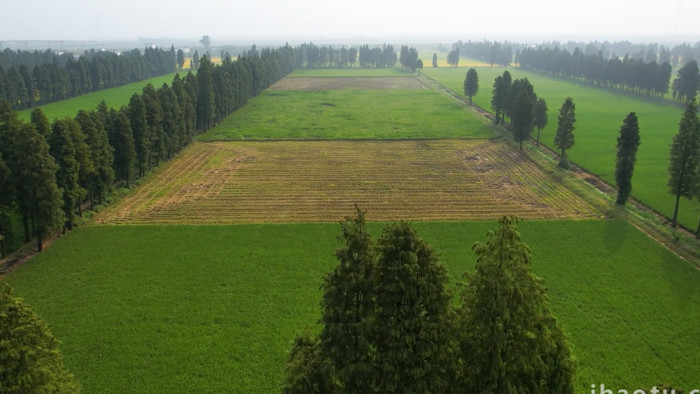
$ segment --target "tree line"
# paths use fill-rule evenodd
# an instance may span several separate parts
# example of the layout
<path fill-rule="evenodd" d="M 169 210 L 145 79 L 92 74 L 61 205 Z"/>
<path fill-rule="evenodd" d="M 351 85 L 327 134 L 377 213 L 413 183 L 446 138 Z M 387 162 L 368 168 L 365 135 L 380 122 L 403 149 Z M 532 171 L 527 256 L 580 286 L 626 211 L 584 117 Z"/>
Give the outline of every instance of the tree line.
<path fill-rule="evenodd" d="M 364 213 L 358 209 L 357 216 L 342 223 L 341 248 L 335 252 L 339 264 L 323 280 L 319 335 L 301 334 L 295 339 L 288 359 L 283 393 L 501 393 L 516 392 L 565 394 L 574 392 L 575 362 L 563 329 L 548 308 L 543 281 L 531 273 L 530 248 L 522 242 L 514 219 L 504 217 L 496 230 L 489 232 L 485 243 L 478 242 L 472 247 L 477 257 L 474 273 L 465 273 L 463 282 L 458 285 L 459 305 L 455 305 L 446 270 L 433 248 L 424 241 L 410 224 L 403 222 L 387 224 L 376 243 L 365 225 Z"/>
<path fill-rule="evenodd" d="M 510 65 L 513 59 L 513 55 L 512 46 L 515 45 L 507 42 L 501 43 L 494 41 L 490 41 L 486 40 L 481 42 L 474 42 L 470 40 L 466 42 L 460 40 L 453 45 L 453 51 L 456 51 L 457 55 L 457 61 L 460 54 L 465 57 L 484 61 L 492 66 L 496 65 L 500 65 L 505 67 Z"/>
<path fill-rule="evenodd" d="M 147 170 L 167 160 L 190 143 L 196 134 L 207 130 L 279 79 L 294 69 L 294 49 L 287 46 L 278 49 L 263 49 L 258 57 L 240 57 L 235 61 L 226 57 L 221 65 L 214 65 L 206 56 L 202 57 L 197 74 L 189 72 L 183 79 L 177 73 L 171 84 L 157 88 L 149 84 L 132 96 L 128 104 L 116 109 L 108 107 L 104 101 L 94 110 L 80 110 L 74 118 L 57 119 L 50 123 L 39 107 L 34 109 L 29 123 L 22 122 L 8 101 L 0 102 L 0 235 L 0 251 L 4 257 L 16 243 L 11 230 L 13 218 L 21 217 L 25 243 L 35 237 L 39 251 L 46 235 L 63 224 L 64 230 L 70 230 L 82 213 L 82 205 L 87 202 L 90 207 L 105 201 L 115 182 L 129 186 L 130 180 L 144 175 Z"/>
<path fill-rule="evenodd" d="M 0 65 L 0 101 L 6 100 L 16 109 L 28 108 L 77 96 L 82 94 L 123 85 L 176 71 L 176 55 L 174 47 L 167 49 L 147 48 L 142 51 L 136 49 L 120 53 L 90 50 L 76 59 L 73 55 L 67 54 L 49 56 L 48 52 L 35 52 L 34 56 L 21 51 L 16 52 L 5 50 Z"/>
<path fill-rule="evenodd" d="M 559 77 L 568 78 L 603 87 L 643 96 L 661 99 L 668 91 L 672 71 L 672 67 L 668 62 L 660 63 L 654 61 L 647 63 L 640 59 L 635 59 L 627 55 L 621 59 L 617 57 L 605 58 L 601 53 L 586 55 L 578 48 L 571 52 L 557 48 L 537 47 L 539 48 L 524 48 L 517 57 L 517 61 L 522 68 L 542 72 Z"/>
<path fill-rule="evenodd" d="M 295 64 L 297 68 L 309 68 L 313 69 L 326 68 L 345 68 L 352 67 L 358 64 L 360 68 L 394 68 L 398 60 L 403 68 L 408 68 L 414 70 L 418 68 L 418 56 L 415 48 L 401 47 L 401 58 L 398 57 L 393 45 L 387 44 L 371 47 L 367 44 L 359 46 L 359 48 L 352 47 L 348 48 L 343 47 L 339 48 L 334 48 L 331 46 L 317 46 L 312 43 L 305 43 L 296 48 L 296 55 Z"/>

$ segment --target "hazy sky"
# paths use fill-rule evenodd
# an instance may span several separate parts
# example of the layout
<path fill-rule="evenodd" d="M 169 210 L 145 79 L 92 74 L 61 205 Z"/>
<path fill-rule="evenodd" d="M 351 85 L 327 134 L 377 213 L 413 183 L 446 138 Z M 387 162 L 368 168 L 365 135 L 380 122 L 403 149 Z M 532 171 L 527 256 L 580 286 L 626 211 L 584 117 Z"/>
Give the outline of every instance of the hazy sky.
<path fill-rule="evenodd" d="M 297 41 L 369 38 L 386 39 L 402 37 L 440 37 L 451 42 L 458 39 L 506 39 L 517 41 L 552 39 L 567 40 L 651 38 L 659 36 L 682 35 L 700 39 L 700 0 L 444 0 L 440 1 L 388 0 L 256 0 L 115 0 L 25 0 L 17 1 L 1 0 L 12 5 L 1 6 L 0 40 L 65 40 L 161 38 L 200 38 L 205 34 L 210 35 L 214 42 L 225 40 L 287 40 L 293 43 Z"/>

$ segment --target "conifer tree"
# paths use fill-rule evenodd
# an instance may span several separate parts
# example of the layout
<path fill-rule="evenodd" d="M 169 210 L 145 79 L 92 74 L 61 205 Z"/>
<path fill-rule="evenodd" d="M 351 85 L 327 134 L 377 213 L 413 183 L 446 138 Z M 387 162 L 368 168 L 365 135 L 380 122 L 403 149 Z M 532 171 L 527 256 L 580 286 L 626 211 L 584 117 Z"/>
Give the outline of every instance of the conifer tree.
<path fill-rule="evenodd" d="M 141 177 L 145 174 L 145 170 L 149 163 L 149 159 L 151 152 L 151 137 L 149 133 L 147 113 L 145 104 L 141 95 L 135 92 L 131 97 L 128 107 L 128 112 L 129 122 L 133 136 L 136 158 L 138 169 L 138 176 Z"/>
<path fill-rule="evenodd" d="M 0 359 L 2 363 L 0 370 L 0 392 L 7 393 L 78 393 L 81 389 L 64 367 L 61 353 L 59 349 L 59 343 L 53 336 L 44 322 L 20 299 L 15 298 L 9 285 L 3 283 L 0 287 Z"/>
<path fill-rule="evenodd" d="M 670 193 L 675 196 L 675 203 L 671 226 L 675 228 L 677 224 L 677 219 L 680 197 L 684 196 L 691 199 L 698 182 L 697 168 L 700 163 L 700 122 L 698 119 L 696 101 L 692 99 L 687 105 L 679 124 L 679 131 L 674 137 L 671 145 L 669 171 L 670 175 L 668 183 L 670 189 Z"/>
<path fill-rule="evenodd" d="M 109 143 L 109 139 L 106 131 L 97 113 L 93 111 L 87 112 L 81 109 L 76 116 L 76 120 L 80 125 L 86 137 L 85 141 L 89 148 L 90 159 L 93 165 L 93 171 L 89 175 L 87 181 L 88 198 L 89 198 L 91 209 L 94 209 L 95 202 L 99 203 L 103 202 L 112 187 L 114 179 L 114 171 L 113 167 L 114 157 L 114 149 Z"/>
<path fill-rule="evenodd" d="M 422 240 L 411 226 L 404 222 L 387 224 L 378 243 L 379 255 L 375 278 L 376 309 L 371 332 L 376 352 L 373 383 L 375 392 L 429 392 L 434 393 L 449 392 L 450 378 L 454 376 L 455 344 L 453 340 L 453 313 L 450 294 L 446 289 L 448 278 L 444 266 L 440 264 L 433 249 Z"/>
<path fill-rule="evenodd" d="M 563 168 L 568 168 L 568 161 L 566 157 L 566 150 L 571 148 L 575 142 L 573 133 L 575 120 L 575 106 L 571 98 L 567 98 L 560 109 L 558 120 L 558 125 L 554 141 L 555 146 L 559 148 L 561 152 L 559 166 Z"/>
<path fill-rule="evenodd" d="M 542 129 L 546 126 L 548 122 L 547 111 L 548 110 L 546 102 L 543 98 L 539 98 L 535 104 L 534 113 L 534 126 L 537 127 L 537 133 L 536 142 L 539 146 L 540 133 Z"/>
<path fill-rule="evenodd" d="M 77 152 L 72 135 L 73 131 L 71 129 L 79 126 L 73 119 L 64 119 L 62 120 L 57 120 L 53 123 L 51 136 L 49 140 L 50 152 L 58 166 L 58 170 L 56 174 L 56 184 L 61 189 L 63 203 L 62 207 L 64 214 L 66 227 L 71 230 L 75 220 L 75 208 L 80 199 L 82 192 L 79 185 L 80 165 L 77 159 Z"/>
<path fill-rule="evenodd" d="M 465 94 L 468 97 L 470 106 L 472 103 L 472 97 L 478 93 L 479 85 L 478 78 L 478 74 L 474 68 L 470 68 L 467 73 L 464 82 L 464 86 L 463 86 Z"/>
<path fill-rule="evenodd" d="M 47 118 L 40 107 L 37 107 L 32 109 L 30 116 L 30 122 L 37 132 L 45 138 L 48 139 L 51 132 L 51 126 Z"/>
<path fill-rule="evenodd" d="M 632 111 L 624 120 L 619 132 L 617 140 L 617 157 L 615 174 L 618 191 L 616 203 L 624 206 L 631 192 L 632 186 L 631 181 L 636 160 L 636 154 L 640 143 L 640 139 L 638 121 L 636 114 Z"/>
<path fill-rule="evenodd" d="M 516 99 L 513 107 L 511 111 L 512 133 L 515 141 L 519 143 L 520 150 L 522 150 L 523 144 L 524 141 L 528 140 L 532 131 L 534 118 L 534 104 L 526 91 L 521 91 Z"/>
<path fill-rule="evenodd" d="M 531 393 L 573 394 L 574 369 L 575 364 L 561 327 L 549 310 L 542 281 L 531 273 L 530 248 L 522 242 L 514 219 L 504 217 L 495 231 L 489 231 L 486 243 L 477 243 L 472 247 L 477 257 L 476 268 L 474 274 L 465 274 L 466 282 L 461 295 L 460 325 L 463 367 L 460 390 L 465 393 L 485 393 L 502 394 L 518 392 Z"/>
<path fill-rule="evenodd" d="M 320 336 L 320 348 L 333 366 L 334 373 L 345 392 L 371 392 L 370 378 L 372 341 L 368 336 L 369 321 L 374 313 L 374 295 L 373 276 L 375 269 L 375 245 L 369 232 L 365 227 L 365 213 L 356 207 L 356 218 L 348 218 L 341 224 L 344 246 L 334 253 L 340 262 L 333 271 L 327 275 L 322 286 L 324 294 L 321 304 L 323 327 Z"/>

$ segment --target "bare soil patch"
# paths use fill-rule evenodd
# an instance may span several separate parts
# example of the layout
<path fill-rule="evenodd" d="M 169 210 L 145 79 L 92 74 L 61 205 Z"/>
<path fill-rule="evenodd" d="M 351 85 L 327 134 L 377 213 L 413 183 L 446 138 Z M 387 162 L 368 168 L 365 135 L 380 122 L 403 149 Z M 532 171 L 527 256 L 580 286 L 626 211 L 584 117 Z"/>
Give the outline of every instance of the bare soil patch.
<path fill-rule="evenodd" d="M 280 222 L 335 222 L 351 213 L 355 203 L 366 209 L 374 220 L 491 220 L 507 215 L 536 219 L 568 219 L 602 217 L 601 213 L 587 202 L 549 176 L 540 168 L 505 143 L 488 140 L 433 140 L 427 141 L 312 141 L 195 143 L 154 177 L 117 204 L 101 212 L 96 221 L 107 223 L 269 223 Z"/>
<path fill-rule="evenodd" d="M 324 90 L 361 89 L 427 89 L 427 86 L 418 79 L 414 77 L 285 77 L 268 88 L 268 90 L 276 91 L 283 90 L 299 90 L 303 91 Z"/>

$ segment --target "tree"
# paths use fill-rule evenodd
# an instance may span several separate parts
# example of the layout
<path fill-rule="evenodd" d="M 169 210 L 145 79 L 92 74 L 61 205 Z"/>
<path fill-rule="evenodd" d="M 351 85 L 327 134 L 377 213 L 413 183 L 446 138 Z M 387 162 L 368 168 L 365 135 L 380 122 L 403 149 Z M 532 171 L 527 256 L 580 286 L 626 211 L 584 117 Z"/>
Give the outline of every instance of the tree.
<path fill-rule="evenodd" d="M 491 107 L 495 112 L 495 123 L 500 125 L 501 121 L 501 116 L 506 117 L 501 113 L 505 111 L 505 104 L 507 97 L 507 92 L 504 80 L 502 76 L 498 76 L 494 82 L 492 93 Z"/>
<path fill-rule="evenodd" d="M 127 114 L 127 108 L 117 111 L 113 109 L 109 112 L 107 124 L 107 128 L 110 144 L 114 150 L 114 168 L 116 178 L 125 181 L 127 187 L 129 187 L 129 183 L 132 173 L 132 169 L 136 154 L 133 132 Z"/>
<path fill-rule="evenodd" d="M 698 182 L 697 169 L 700 162 L 700 122 L 698 121 L 697 108 L 694 98 L 688 103 L 680 121 L 678 133 L 674 136 L 670 151 L 669 178 L 668 184 L 670 188 L 670 193 L 676 197 L 674 210 L 671 227 L 675 228 L 677 223 L 677 219 L 680 197 L 683 196 L 690 198 L 692 197 Z"/>
<path fill-rule="evenodd" d="M 319 339 L 313 337 L 307 332 L 296 337 L 294 341 L 292 349 L 288 357 L 287 364 L 285 370 L 285 381 L 283 382 L 282 391 L 285 394 L 313 394 L 332 393 L 336 391 L 337 387 L 330 378 L 330 368 L 329 364 L 321 352 Z"/>
<path fill-rule="evenodd" d="M 478 91 L 479 85 L 478 78 L 478 74 L 474 68 L 470 68 L 467 73 L 464 82 L 464 90 L 465 94 L 469 99 L 469 104 L 472 105 L 472 97 L 476 95 Z"/>
<path fill-rule="evenodd" d="M 672 85 L 672 93 L 674 98 L 680 102 L 686 103 L 692 100 L 696 97 L 698 88 L 700 84 L 700 71 L 697 63 L 694 59 L 678 70 L 677 76 Z"/>
<path fill-rule="evenodd" d="M 517 392 L 563 394 L 574 393 L 575 364 L 561 326 L 549 311 L 543 281 L 531 273 L 531 259 L 529 247 L 521 241 L 515 219 L 505 217 L 500 220 L 498 229 L 489 232 L 486 243 L 475 242 L 473 249 L 477 257 L 475 273 L 465 273 L 466 282 L 462 289 L 462 306 L 459 312 L 463 367 L 460 385 L 464 393 L 486 393 L 503 394 Z"/>
<path fill-rule="evenodd" d="M 447 63 L 453 67 L 457 67 L 459 62 L 459 47 L 455 47 L 453 50 L 448 53 L 447 58 Z"/>
<path fill-rule="evenodd" d="M 97 113 L 93 111 L 87 112 L 81 109 L 76 116 L 76 120 L 79 124 L 86 137 L 85 141 L 89 148 L 90 159 L 93 164 L 93 172 L 89 175 L 87 185 L 88 195 L 91 209 L 94 209 L 95 202 L 100 203 L 104 201 L 112 187 L 115 177 L 113 168 L 114 158 L 114 149 L 109 143 L 109 138 L 106 130 Z"/>
<path fill-rule="evenodd" d="M 182 49 L 178 49 L 177 51 L 176 58 L 178 69 L 182 70 L 185 62 L 185 57 L 184 53 Z"/>
<path fill-rule="evenodd" d="M 23 124 L 20 128 L 18 138 L 13 148 L 14 155 L 10 157 L 17 165 L 15 173 L 17 195 L 20 203 L 19 205 L 24 217 L 32 223 L 37 242 L 37 251 L 42 251 L 44 237 L 64 221 L 61 209 L 61 194 L 56 182 L 56 177 L 58 166 L 49 152 L 49 146 L 43 137 L 37 133 L 31 125 Z M 26 222 L 25 231 L 30 227 Z"/>
<path fill-rule="evenodd" d="M 3 158 L 2 152 L 0 152 L 0 258 L 5 257 L 9 251 L 8 244 L 10 237 L 9 231 L 11 223 L 11 215 L 14 211 L 15 194 L 12 174 L 9 168 Z"/>
<path fill-rule="evenodd" d="M 529 94 L 525 91 L 521 91 L 517 97 L 514 106 L 511 111 L 511 119 L 512 131 L 514 140 L 520 144 L 520 150 L 522 150 L 523 142 L 529 139 L 533 127 L 534 115 L 534 105 Z"/>
<path fill-rule="evenodd" d="M 386 226 L 378 243 L 379 256 L 376 269 L 375 288 L 376 311 L 372 324 L 371 333 L 376 351 L 374 377 L 375 392 L 428 392 L 437 393 L 449 391 L 450 378 L 454 375 L 453 313 L 450 294 L 446 289 L 448 278 L 444 266 L 438 262 L 437 256 L 431 247 L 422 240 L 411 226 L 404 222 L 390 224 Z"/>
<path fill-rule="evenodd" d="M 568 167 L 568 162 L 566 158 L 566 150 L 571 148 L 575 142 L 573 133 L 575 120 L 575 105 L 570 97 L 565 100 L 559 112 L 557 129 L 555 137 L 554 143 L 561 151 L 559 166 L 563 168 Z"/>
<path fill-rule="evenodd" d="M 49 122 L 45 115 L 40 107 L 32 109 L 30 117 L 30 122 L 37 132 L 44 137 L 48 139 L 51 132 L 51 127 Z"/>
<path fill-rule="evenodd" d="M 46 324 L 20 299 L 15 298 L 9 285 L 5 283 L 0 286 L 0 339 L 0 358 L 3 366 L 0 370 L 0 391 L 7 393 L 76 393 L 80 391 L 79 385 L 73 380 L 73 376 L 65 369 L 58 342 L 49 330 Z"/>
<path fill-rule="evenodd" d="M 146 109 L 142 96 L 135 92 L 131 97 L 128 106 L 128 112 L 129 122 L 133 135 L 134 145 L 138 169 L 138 177 L 144 176 L 146 168 L 149 163 L 151 144 L 151 137 L 149 133 L 148 121 Z"/>
<path fill-rule="evenodd" d="M 619 132 L 617 140 L 617 157 L 615 174 L 618 191 L 616 202 L 619 206 L 625 204 L 631 192 L 632 186 L 631 181 L 636 160 L 636 154 L 640 143 L 640 139 L 638 121 L 636 114 L 632 111 L 624 120 Z"/>
<path fill-rule="evenodd" d="M 365 213 L 356 207 L 356 218 L 348 218 L 341 224 L 344 246 L 334 253 L 340 262 L 333 271 L 326 276 L 322 288 L 324 292 L 323 299 L 321 303 L 323 328 L 320 334 L 320 346 L 324 356 L 329 359 L 337 379 L 346 392 L 370 392 L 372 387 L 369 377 L 372 369 L 371 356 L 372 340 L 367 336 L 369 320 L 374 312 L 374 294 L 373 277 L 375 269 L 375 245 L 369 232 L 365 227 Z"/>
<path fill-rule="evenodd" d="M 209 57 L 211 56 L 210 53 L 210 46 L 212 41 L 210 36 L 206 35 L 205 34 L 199 42 L 204 46 L 205 50 L 205 54 Z"/>
<path fill-rule="evenodd" d="M 434 67 L 434 68 L 438 67 L 438 62 L 437 53 L 434 53 L 432 57 L 432 67 Z"/>
<path fill-rule="evenodd" d="M 72 129 L 79 126 L 74 120 L 67 118 L 62 120 L 56 120 L 53 124 L 51 136 L 49 140 L 50 152 L 58 166 L 58 170 L 56 174 L 56 184 L 62 192 L 62 197 L 63 203 L 62 207 L 65 219 L 65 227 L 72 229 L 75 219 L 75 208 L 78 203 L 82 193 L 78 182 L 79 180 L 80 164 L 77 159 L 77 152 L 72 135 L 73 131 Z"/>
<path fill-rule="evenodd" d="M 545 100 L 539 97 L 535 104 L 534 111 L 534 126 L 537 127 L 537 136 L 536 140 L 538 146 L 539 145 L 540 131 L 547 125 L 548 121 L 547 112 L 548 108 Z"/>
<path fill-rule="evenodd" d="M 215 110 L 213 78 L 213 66 L 208 57 L 203 56 L 200 61 L 196 78 L 197 86 L 197 129 L 207 131 L 211 126 L 215 117 Z"/>

